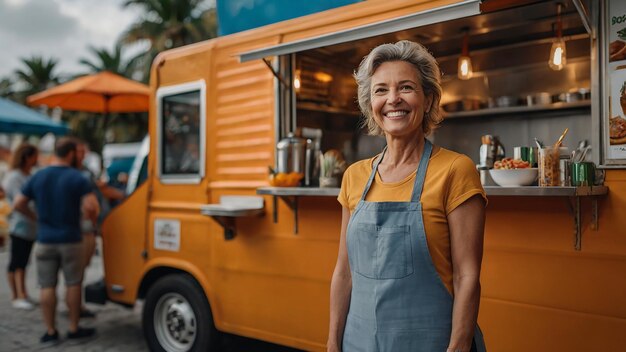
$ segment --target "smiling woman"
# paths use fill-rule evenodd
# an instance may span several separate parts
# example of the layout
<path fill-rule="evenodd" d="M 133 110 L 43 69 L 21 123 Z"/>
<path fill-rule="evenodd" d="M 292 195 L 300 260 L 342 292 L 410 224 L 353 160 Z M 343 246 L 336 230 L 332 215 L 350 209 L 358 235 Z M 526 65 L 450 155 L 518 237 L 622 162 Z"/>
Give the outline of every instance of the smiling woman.
<path fill-rule="evenodd" d="M 369 350 L 392 351 L 435 351 L 464 352 L 485 350 L 482 334 L 477 324 L 480 289 L 479 280 L 483 238 L 485 194 L 472 161 L 466 156 L 434 146 L 425 137 L 435 129 L 441 120 L 439 105 L 441 95 L 440 72 L 435 60 L 422 45 L 407 41 L 377 46 L 362 62 L 355 76 L 358 87 L 359 104 L 370 134 L 384 135 L 387 146 L 380 155 L 352 164 L 345 173 L 338 200 L 343 206 L 342 225 L 338 258 L 331 284 L 331 306 L 328 351 L 360 351 Z"/>

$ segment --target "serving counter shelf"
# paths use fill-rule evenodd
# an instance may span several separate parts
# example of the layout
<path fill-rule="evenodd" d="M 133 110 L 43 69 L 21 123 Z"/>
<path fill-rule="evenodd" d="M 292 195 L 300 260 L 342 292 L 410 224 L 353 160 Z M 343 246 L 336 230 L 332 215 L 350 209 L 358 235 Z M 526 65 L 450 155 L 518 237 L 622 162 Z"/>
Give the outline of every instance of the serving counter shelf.
<path fill-rule="evenodd" d="M 546 187 L 528 186 L 516 187 L 484 186 L 485 191 L 488 196 L 539 197 L 566 197 L 567 204 L 574 221 L 574 246 L 575 250 L 580 251 L 582 238 L 581 213 L 581 198 L 589 198 L 592 203 L 592 220 L 591 227 L 594 231 L 598 229 L 598 198 L 608 194 L 608 187 L 602 186 L 560 187 Z M 294 217 L 294 234 L 298 234 L 298 198 L 302 196 L 331 197 L 337 197 L 340 190 L 339 188 L 284 187 L 263 187 L 257 189 L 257 195 L 269 195 L 273 196 L 273 218 L 274 222 L 278 222 L 277 199 L 280 198 L 293 211 Z"/>
<path fill-rule="evenodd" d="M 608 187 L 604 186 L 570 187 L 546 187 L 528 186 L 512 187 L 490 186 L 485 186 L 484 188 L 488 196 L 567 196 L 571 197 L 592 196 L 600 196 L 608 194 Z"/>

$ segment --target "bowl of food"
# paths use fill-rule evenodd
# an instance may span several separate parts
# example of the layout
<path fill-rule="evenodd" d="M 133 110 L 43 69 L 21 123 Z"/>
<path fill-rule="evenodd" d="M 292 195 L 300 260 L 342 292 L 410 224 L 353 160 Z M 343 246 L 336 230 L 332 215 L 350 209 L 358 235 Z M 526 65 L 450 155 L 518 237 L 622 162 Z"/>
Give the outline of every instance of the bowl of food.
<path fill-rule="evenodd" d="M 490 170 L 490 174 L 495 183 L 500 186 L 507 187 L 530 186 L 537 180 L 538 174 L 538 168 L 530 168 L 530 164 L 526 161 L 518 160 L 510 158 L 506 158 L 493 164 L 495 168 Z"/>

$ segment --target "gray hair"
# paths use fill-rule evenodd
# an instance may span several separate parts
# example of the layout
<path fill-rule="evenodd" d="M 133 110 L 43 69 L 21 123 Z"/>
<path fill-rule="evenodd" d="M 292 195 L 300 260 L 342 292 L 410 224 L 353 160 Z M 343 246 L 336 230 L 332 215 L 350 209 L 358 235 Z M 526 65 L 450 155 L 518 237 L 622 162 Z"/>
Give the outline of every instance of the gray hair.
<path fill-rule="evenodd" d="M 423 132 L 426 136 L 435 129 L 443 119 L 440 108 L 440 103 L 442 92 L 440 81 L 441 74 L 436 60 L 423 45 L 405 40 L 396 43 L 382 44 L 373 49 L 368 55 L 364 57 L 354 75 L 358 88 L 358 101 L 360 109 L 365 118 L 363 126 L 367 128 L 370 135 L 382 135 L 383 131 L 376 123 L 374 119 L 371 104 L 371 78 L 379 66 L 384 62 L 397 61 L 404 61 L 413 65 L 420 74 L 420 84 L 425 95 L 432 97 L 430 110 L 424 113 L 424 119 L 422 125 Z"/>

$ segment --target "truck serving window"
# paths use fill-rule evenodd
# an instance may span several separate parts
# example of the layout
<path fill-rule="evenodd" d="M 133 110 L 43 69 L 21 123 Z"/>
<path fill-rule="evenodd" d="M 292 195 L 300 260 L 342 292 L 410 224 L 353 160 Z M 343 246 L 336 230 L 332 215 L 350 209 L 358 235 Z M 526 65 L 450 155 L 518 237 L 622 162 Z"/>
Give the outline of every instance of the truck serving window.
<path fill-rule="evenodd" d="M 159 147 L 158 169 L 161 180 L 167 183 L 197 183 L 204 176 L 205 144 L 204 134 L 205 110 L 204 81 L 177 86 L 163 88 L 157 93 L 158 101 L 159 117 L 158 121 Z"/>

